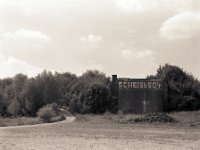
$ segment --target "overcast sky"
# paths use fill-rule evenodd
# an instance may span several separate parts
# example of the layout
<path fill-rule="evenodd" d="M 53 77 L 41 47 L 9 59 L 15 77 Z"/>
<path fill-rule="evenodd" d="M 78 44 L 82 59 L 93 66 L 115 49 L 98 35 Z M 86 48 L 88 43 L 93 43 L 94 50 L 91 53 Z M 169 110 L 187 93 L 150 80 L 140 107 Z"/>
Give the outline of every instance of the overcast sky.
<path fill-rule="evenodd" d="M 43 69 L 61 72 L 71 72 L 80 75 L 88 69 L 96 69 L 102 71 L 108 75 L 117 74 L 122 77 L 136 77 L 141 78 L 151 74 L 155 74 L 157 69 L 160 64 L 162 65 L 168 62 L 173 65 L 177 65 L 191 73 L 200 79 L 200 0 L 0 0 L 0 78 L 13 76 L 17 73 L 21 72 L 30 76 L 38 75 Z"/>

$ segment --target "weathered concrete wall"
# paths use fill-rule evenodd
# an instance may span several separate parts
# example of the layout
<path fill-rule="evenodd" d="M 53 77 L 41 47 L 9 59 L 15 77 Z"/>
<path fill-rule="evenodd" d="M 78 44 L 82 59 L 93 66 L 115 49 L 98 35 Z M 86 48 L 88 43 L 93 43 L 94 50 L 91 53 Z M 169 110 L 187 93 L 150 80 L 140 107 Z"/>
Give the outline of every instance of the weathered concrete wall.
<path fill-rule="evenodd" d="M 152 79 L 154 80 L 142 79 L 135 79 L 123 78 L 119 78 L 115 75 L 113 79 L 112 86 L 112 92 L 118 103 L 118 110 L 122 110 L 126 112 L 141 113 L 155 112 L 159 111 L 163 111 L 164 90 L 164 88 L 163 84 L 160 80 Z"/>

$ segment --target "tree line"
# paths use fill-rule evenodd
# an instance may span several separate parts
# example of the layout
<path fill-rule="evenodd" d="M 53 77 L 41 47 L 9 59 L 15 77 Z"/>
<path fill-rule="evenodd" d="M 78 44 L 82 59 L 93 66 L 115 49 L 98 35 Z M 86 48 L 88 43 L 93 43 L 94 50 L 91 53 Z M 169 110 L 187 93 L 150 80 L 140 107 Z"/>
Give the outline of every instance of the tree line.
<path fill-rule="evenodd" d="M 106 111 L 113 111 L 110 89 L 110 79 L 103 74 L 98 71 L 88 71 L 79 77 L 73 74 L 69 73 L 57 73 L 53 74 L 52 72 L 43 71 L 42 73 L 33 78 L 29 78 L 23 74 L 18 74 L 12 78 L 0 79 L 0 115 L 5 116 L 17 116 L 21 115 L 26 116 L 35 116 L 40 108 L 48 104 L 54 103 L 60 106 L 68 108 L 70 112 L 83 113 L 102 113 Z"/>
<path fill-rule="evenodd" d="M 44 71 L 35 77 L 29 78 L 23 74 L 18 74 L 11 78 L 0 79 L 0 116 L 35 116 L 39 109 L 46 105 L 50 104 L 54 104 L 58 105 L 67 109 L 71 112 L 78 113 L 97 113 L 95 114 L 103 113 L 107 111 L 112 112 L 117 112 L 117 102 L 112 99 L 111 90 L 111 82 L 110 78 L 103 73 L 98 71 L 88 71 L 84 73 L 80 76 L 66 72 L 67 73 L 53 73 L 48 71 Z M 199 80 L 194 77 L 177 66 L 166 64 L 164 66 L 160 66 L 157 71 L 157 74 L 146 77 L 149 78 L 157 78 L 161 79 L 165 82 L 167 86 L 167 90 L 166 90 L 168 97 L 164 104 L 164 111 L 196 110 L 200 109 L 200 84 Z"/>

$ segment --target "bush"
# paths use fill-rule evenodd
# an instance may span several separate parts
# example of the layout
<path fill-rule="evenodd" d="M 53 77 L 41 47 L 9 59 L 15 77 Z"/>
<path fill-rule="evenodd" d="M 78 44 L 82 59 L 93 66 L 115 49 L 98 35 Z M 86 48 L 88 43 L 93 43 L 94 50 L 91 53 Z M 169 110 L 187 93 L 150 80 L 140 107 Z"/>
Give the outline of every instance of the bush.
<path fill-rule="evenodd" d="M 200 106 L 200 100 L 194 97 L 190 96 L 185 96 L 181 102 L 178 106 L 179 110 L 184 111 L 199 110 Z"/>
<path fill-rule="evenodd" d="M 40 109 L 39 110 L 37 113 L 37 114 L 42 121 L 45 122 L 51 122 L 51 119 L 56 116 L 57 113 L 56 112 L 52 104 L 48 104 L 46 105 Z"/>
<path fill-rule="evenodd" d="M 108 90 L 106 86 L 100 83 L 96 83 L 91 85 L 90 86 L 82 95 L 82 99 L 84 108 L 84 112 L 86 113 L 90 113 L 101 114 L 106 112 L 107 111 L 110 104 L 109 97 L 108 97 L 109 95 Z"/>

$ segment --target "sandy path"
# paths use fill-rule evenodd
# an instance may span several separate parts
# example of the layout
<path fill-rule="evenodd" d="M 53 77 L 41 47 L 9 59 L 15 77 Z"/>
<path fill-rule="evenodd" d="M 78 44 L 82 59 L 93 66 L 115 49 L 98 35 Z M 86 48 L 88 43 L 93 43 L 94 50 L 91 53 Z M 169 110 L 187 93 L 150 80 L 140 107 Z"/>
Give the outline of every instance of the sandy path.
<path fill-rule="evenodd" d="M 52 124 L 38 125 L 32 126 L 16 127 L 0 128 L 0 150 L 69 150 L 94 150 L 128 150 L 137 149 L 160 150 L 158 149 L 167 150 L 169 149 L 184 150 L 194 149 L 199 150 L 200 148 L 200 129 L 195 129 L 173 128 L 166 126 L 152 126 L 122 125 L 109 123 L 95 122 L 87 121 L 89 122 L 72 122 L 74 118 L 69 118 L 71 119 L 61 122 Z"/>

